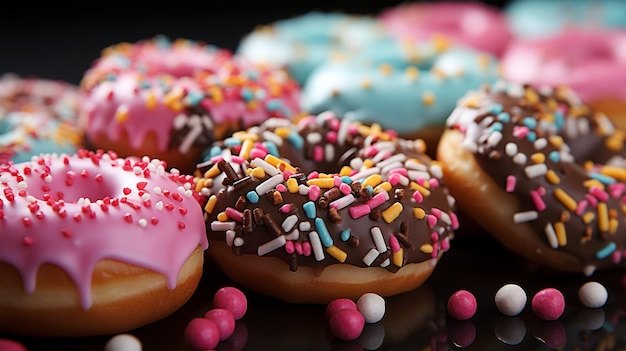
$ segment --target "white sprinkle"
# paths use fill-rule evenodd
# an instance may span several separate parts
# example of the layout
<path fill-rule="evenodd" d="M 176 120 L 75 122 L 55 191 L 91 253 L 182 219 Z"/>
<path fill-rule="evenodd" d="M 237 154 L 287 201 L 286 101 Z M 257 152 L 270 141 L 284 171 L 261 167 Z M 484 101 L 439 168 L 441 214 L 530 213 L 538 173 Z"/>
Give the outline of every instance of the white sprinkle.
<path fill-rule="evenodd" d="M 215 221 L 211 222 L 211 230 L 214 231 L 219 231 L 234 230 L 235 226 L 236 226 L 236 222 L 232 221 L 224 222 L 218 221 Z"/>
<path fill-rule="evenodd" d="M 404 163 L 406 169 L 415 170 L 425 171 L 427 170 L 427 166 L 422 163 L 417 161 L 413 159 L 410 159 Z"/>
<path fill-rule="evenodd" d="M 295 226 L 299 220 L 298 216 L 294 214 L 293 214 L 285 218 L 285 219 L 282 223 L 282 228 L 284 232 L 288 232 L 292 230 Z"/>
<path fill-rule="evenodd" d="M 21 181 L 16 185 L 18 185 L 18 189 L 22 190 L 27 189 L 28 185 L 29 184 L 25 181 Z"/>
<path fill-rule="evenodd" d="M 283 144 L 283 138 L 272 132 L 267 130 L 262 133 L 263 137 L 266 141 L 269 141 L 277 145 L 278 146 L 282 146 Z"/>
<path fill-rule="evenodd" d="M 512 158 L 513 162 L 519 165 L 521 165 L 525 164 L 527 160 L 527 156 L 523 153 L 518 153 Z"/>
<path fill-rule="evenodd" d="M 138 223 L 139 226 L 143 228 L 147 227 L 148 221 L 144 218 L 140 218 L 142 219 L 139 219 L 137 223 Z"/>
<path fill-rule="evenodd" d="M 328 162 L 332 162 L 335 158 L 335 148 L 333 144 L 327 144 L 326 143 L 324 152 L 325 158 L 325 160 Z"/>
<path fill-rule="evenodd" d="M 440 179 L 443 178 L 443 172 L 442 167 L 438 164 L 431 164 L 430 169 L 431 174 L 435 177 Z"/>
<path fill-rule="evenodd" d="M 233 241 L 233 245 L 236 247 L 240 247 L 244 245 L 245 241 L 244 241 L 243 237 L 235 237 Z"/>
<path fill-rule="evenodd" d="M 163 210 L 164 206 L 163 202 L 161 201 L 159 201 L 155 204 L 155 208 L 158 210 Z"/>
<path fill-rule="evenodd" d="M 225 233 L 225 239 L 228 246 L 232 247 L 233 245 L 236 234 L 237 233 L 233 230 L 227 230 Z"/>
<path fill-rule="evenodd" d="M 250 166 L 255 167 L 262 167 L 266 174 L 270 176 L 274 176 L 280 173 L 280 170 L 270 164 L 264 160 L 260 158 L 255 158 L 250 161 Z"/>
<path fill-rule="evenodd" d="M 142 201 L 146 201 L 150 200 L 150 194 L 146 193 L 144 193 L 141 197 Z"/>
<path fill-rule="evenodd" d="M 308 195 L 309 189 L 309 187 L 308 186 L 304 184 L 300 184 L 299 186 L 298 184 L 298 193 L 301 195 Z"/>
<path fill-rule="evenodd" d="M 401 162 L 399 163 L 401 163 L 405 161 L 407 157 L 405 154 L 399 153 L 398 153 L 384 160 L 383 160 L 376 165 L 379 167 L 384 168 L 393 163 Z M 396 168 L 403 167 L 401 166 L 400 166 Z"/>
<path fill-rule="evenodd" d="M 322 141 L 322 137 L 320 133 L 311 133 L 307 135 L 306 139 L 308 143 L 313 144 L 317 144 L 321 142 Z"/>
<path fill-rule="evenodd" d="M 280 235 L 275 238 L 259 246 L 257 250 L 257 254 L 260 256 L 263 256 L 270 252 L 271 252 L 285 245 L 286 241 L 286 239 L 284 235 Z"/>
<path fill-rule="evenodd" d="M 298 229 L 296 228 L 291 232 L 287 234 L 284 235 L 286 240 L 292 240 L 290 241 L 298 240 L 300 235 L 300 233 Z"/>
<path fill-rule="evenodd" d="M 526 167 L 525 169 L 525 173 L 528 178 L 533 178 L 544 175 L 547 173 L 547 165 L 543 163 L 537 163 L 539 164 L 534 164 Z"/>
<path fill-rule="evenodd" d="M 371 235 L 373 239 L 376 249 L 379 252 L 385 252 L 387 251 L 387 247 L 383 237 L 381 229 L 378 227 L 372 227 L 370 230 Z"/>
<path fill-rule="evenodd" d="M 133 172 L 135 175 L 139 175 L 142 174 L 143 171 L 141 167 L 137 166 L 136 166 L 134 167 L 133 168 Z"/>
<path fill-rule="evenodd" d="M 375 248 L 371 248 L 366 254 L 363 258 L 363 262 L 368 266 L 372 266 L 371 265 L 377 257 L 378 257 L 379 253 Z"/>
<path fill-rule="evenodd" d="M 495 146 L 502 140 L 503 136 L 501 132 L 496 131 L 492 133 L 491 133 L 488 138 L 487 140 L 487 144 L 492 147 Z"/>
<path fill-rule="evenodd" d="M 269 191 L 273 189 L 279 184 L 281 184 L 284 180 L 282 173 L 281 173 L 274 175 L 268 179 L 258 185 L 255 189 L 258 195 L 259 194 L 265 194 Z"/>
<path fill-rule="evenodd" d="M 551 223 L 547 223 L 545 228 L 544 229 L 548 242 L 553 249 L 556 249 L 558 246 L 558 240 L 554 229 Z"/>
<path fill-rule="evenodd" d="M 518 147 L 516 143 L 510 142 L 506 144 L 505 148 L 505 152 L 507 156 L 511 157 L 517 154 L 518 152 Z"/>
<path fill-rule="evenodd" d="M 190 189 L 188 189 L 184 191 L 183 195 L 188 198 L 189 198 L 193 195 L 193 191 Z"/>
<path fill-rule="evenodd" d="M 331 202 L 329 205 L 332 208 L 336 208 L 334 209 L 340 210 L 346 207 L 351 204 L 355 201 L 355 199 L 354 195 L 350 193 L 351 194 L 349 194 Z"/>
<path fill-rule="evenodd" d="M 317 261 L 322 261 L 325 257 L 324 252 L 318 232 L 312 231 L 310 232 L 309 233 L 309 239 L 315 257 Z"/>
<path fill-rule="evenodd" d="M 538 211 L 526 211 L 522 212 L 519 212 L 514 214 L 513 219 L 514 223 L 519 223 L 528 222 L 537 219 L 538 215 Z"/>
<path fill-rule="evenodd" d="M 548 145 L 548 143 L 547 139 L 543 138 L 539 138 L 534 142 L 534 146 L 536 150 L 540 150 L 544 148 Z"/>
<path fill-rule="evenodd" d="M 51 183 L 53 181 L 53 177 L 49 174 L 44 177 L 44 182 L 49 183 Z"/>
<path fill-rule="evenodd" d="M 307 221 L 302 221 L 304 222 L 300 222 L 299 227 L 300 231 L 307 231 L 311 230 L 311 223 Z"/>
<path fill-rule="evenodd" d="M 376 174 L 380 174 L 380 168 L 376 167 L 372 167 L 357 173 L 350 177 L 351 181 L 356 181 L 362 179 L 364 179 L 372 175 Z"/>

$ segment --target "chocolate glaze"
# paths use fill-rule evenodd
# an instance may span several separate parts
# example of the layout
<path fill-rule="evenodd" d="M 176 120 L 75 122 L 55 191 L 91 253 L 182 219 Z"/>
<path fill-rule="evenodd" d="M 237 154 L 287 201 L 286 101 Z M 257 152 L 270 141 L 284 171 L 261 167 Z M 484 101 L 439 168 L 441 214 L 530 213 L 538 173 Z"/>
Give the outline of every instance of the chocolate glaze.
<path fill-rule="evenodd" d="M 508 190 L 519 200 L 519 213 L 526 212 L 533 215 L 517 222 L 528 222 L 548 246 L 576 257 L 581 262 L 586 274 L 592 274 L 595 269 L 605 269 L 623 265 L 622 257 L 626 246 L 623 205 L 626 198 L 624 150 L 624 132 L 615 130 L 604 114 L 594 112 L 587 106 L 582 104 L 570 90 L 563 88 L 537 90 L 528 86 L 520 86 L 500 82 L 466 94 L 448 120 L 448 127 L 458 129 L 465 134 L 464 146 L 474 153 L 477 163 L 498 184 L 506 190 L 507 178 L 516 180 L 515 190 Z M 560 227 L 565 234 L 558 240 Z M 525 173 L 534 168 L 540 172 Z M 564 200 L 561 194 L 566 194 L 570 199 Z M 511 218 L 511 226 L 517 221 Z"/>
<path fill-rule="evenodd" d="M 298 125 L 284 119 L 272 119 L 217 143 L 207 152 L 206 161 L 198 167 L 197 189 L 205 201 L 205 216 L 210 240 L 223 240 L 230 234 L 236 238 L 228 240 L 235 255 L 255 254 L 279 257 L 294 271 L 303 264 L 320 273 L 324 267 L 341 262 L 361 267 L 381 266 L 393 273 L 408 263 L 430 260 L 435 264 L 440 253 L 447 250 L 457 224 L 453 209 L 454 201 L 442 183 L 440 166 L 424 155 L 420 142 L 396 139 L 394 135 L 381 130 L 379 126 L 369 126 L 338 119 L 332 112 L 303 118 Z M 263 148 L 283 160 L 261 175 L 254 165 L 265 157 L 264 153 L 254 154 L 258 151 L 242 152 L 248 139 L 256 139 L 256 147 Z M 385 186 L 389 196 L 361 217 L 351 216 L 350 211 L 385 196 Z M 368 177 L 354 174 L 369 167 L 374 171 L 376 166 L 382 168 L 373 172 L 383 183 L 366 186 Z M 314 197 L 311 183 L 325 178 L 333 183 L 331 187 L 320 186 L 320 195 Z M 273 176 L 268 173 L 278 173 L 278 181 L 268 188 L 259 190 Z M 332 202 L 345 200 L 354 197 L 344 208 L 335 208 Z M 406 171 L 412 168 L 404 179 L 406 185 L 393 173 Z M 281 243 L 264 253 L 263 246 L 269 242 Z M 386 169 L 385 162 L 391 163 L 397 157 L 400 162 Z M 256 203 L 250 200 L 259 192 Z M 418 188 L 429 195 L 420 196 Z M 316 249 L 315 242 L 319 239 L 321 245 Z M 393 213 L 400 205 L 403 209 Z"/>

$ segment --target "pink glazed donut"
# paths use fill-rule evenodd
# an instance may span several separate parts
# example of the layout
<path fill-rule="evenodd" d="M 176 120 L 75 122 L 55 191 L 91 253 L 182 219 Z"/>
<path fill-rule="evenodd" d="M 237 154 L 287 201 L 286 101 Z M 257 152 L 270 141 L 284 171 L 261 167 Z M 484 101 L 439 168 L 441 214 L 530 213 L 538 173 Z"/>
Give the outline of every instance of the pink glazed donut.
<path fill-rule="evenodd" d="M 81 117 L 86 133 L 87 144 L 90 148 L 116 151 L 121 156 L 147 156 L 160 159 L 184 172 L 193 171 L 202 150 L 215 141 L 226 137 L 230 132 L 255 125 L 270 117 L 281 117 L 290 118 L 298 113 L 300 86 L 282 70 L 271 70 L 255 66 L 233 55 L 230 51 L 200 42 L 184 39 L 172 40 L 159 36 L 154 38 L 133 43 L 121 43 L 108 47 L 85 74 L 80 85 L 86 96 L 81 112 Z"/>
<path fill-rule="evenodd" d="M 505 16 L 497 9 L 478 2 L 465 2 L 445 1 L 432 3 L 422 2 L 408 2 L 383 10 L 379 16 L 380 21 L 390 34 L 402 40 L 423 40 L 435 37 L 446 39 L 458 44 L 465 45 L 471 48 L 488 52 L 499 57 L 512 37 Z"/>
<path fill-rule="evenodd" d="M 604 112 L 619 129 L 626 129 L 626 57 L 626 29 L 571 29 L 548 37 L 516 41 L 512 43 L 503 55 L 501 62 L 504 78 L 514 83 L 529 84 L 539 88 L 543 86 L 567 86 L 574 90 L 582 101 L 598 111 Z"/>
<path fill-rule="evenodd" d="M 190 189 L 192 177 L 166 171 L 162 161 L 145 157 L 141 159 L 119 158 L 113 153 L 81 150 L 73 156 L 44 155 L 23 163 L 0 165 L 0 317 L 0 332 L 42 337 L 75 337 L 121 333 L 158 320 L 172 313 L 184 304 L 195 290 L 202 274 L 204 251 L 209 246 L 201 207 Z"/>

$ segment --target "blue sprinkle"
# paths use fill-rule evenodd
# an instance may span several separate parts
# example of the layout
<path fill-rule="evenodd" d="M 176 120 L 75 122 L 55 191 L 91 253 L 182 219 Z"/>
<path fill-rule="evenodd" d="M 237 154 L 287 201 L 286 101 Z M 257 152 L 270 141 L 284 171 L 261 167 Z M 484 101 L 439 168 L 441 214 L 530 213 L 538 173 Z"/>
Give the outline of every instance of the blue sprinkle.
<path fill-rule="evenodd" d="M 322 243 L 325 247 L 329 247 L 333 245 L 333 241 L 327 228 L 325 223 L 321 218 L 317 217 L 316 219 L 315 217 L 315 226 L 318 233 L 320 237 Z"/>
<path fill-rule="evenodd" d="M 267 102 L 266 107 L 269 111 L 274 111 L 280 109 L 282 106 L 282 101 L 278 99 L 272 99 Z"/>
<path fill-rule="evenodd" d="M 352 179 L 348 176 L 342 176 L 341 179 L 342 183 L 348 184 L 352 184 Z"/>
<path fill-rule="evenodd" d="M 350 238 L 351 234 L 351 230 L 349 229 L 345 229 L 340 233 L 340 237 L 342 241 L 346 241 Z"/>
<path fill-rule="evenodd" d="M 369 185 L 365 187 L 365 191 L 366 190 L 372 195 L 374 194 L 374 190 L 372 186 L 370 185 Z"/>
<path fill-rule="evenodd" d="M 500 121 L 507 123 L 510 122 L 510 115 L 506 112 L 502 112 L 497 115 L 497 119 Z"/>
<path fill-rule="evenodd" d="M 213 146 L 204 154 L 203 161 L 207 161 L 214 157 L 215 157 L 221 154 L 222 150 L 222 148 L 218 146 Z"/>
<path fill-rule="evenodd" d="M 601 249 L 596 252 L 596 258 L 599 259 L 603 259 L 607 257 L 611 254 L 616 250 L 616 245 L 614 242 L 610 242 L 608 245 Z"/>
<path fill-rule="evenodd" d="M 275 143 L 266 141 L 262 143 L 267 149 L 269 154 L 274 155 L 272 156 L 280 157 L 280 154 L 278 149 Z"/>
<path fill-rule="evenodd" d="M 259 195 L 254 191 L 249 191 L 246 195 L 246 197 L 250 203 L 257 203 L 259 200 Z"/>
<path fill-rule="evenodd" d="M 554 123 L 558 130 L 561 130 L 564 126 L 565 122 L 563 113 L 560 111 L 555 111 L 554 115 L 555 119 L 555 121 Z"/>
<path fill-rule="evenodd" d="M 529 117 L 524 117 L 522 123 L 530 129 L 535 129 L 537 126 L 537 121 L 535 118 Z"/>
<path fill-rule="evenodd" d="M 256 93 L 256 98 L 259 100 L 264 100 L 266 98 L 267 94 L 265 90 L 257 90 Z"/>
<path fill-rule="evenodd" d="M 188 101 L 190 106 L 197 106 L 202 100 L 204 96 L 200 92 L 196 91 L 191 91 L 187 94 L 186 99 Z"/>
<path fill-rule="evenodd" d="M 302 149 L 304 145 L 304 141 L 303 139 L 298 132 L 294 130 L 295 131 L 291 131 L 289 135 L 287 136 L 287 140 L 297 149 Z"/>
<path fill-rule="evenodd" d="M 252 90 L 246 87 L 245 87 L 241 89 L 241 94 L 242 98 L 246 101 L 252 101 L 254 98 L 254 94 Z"/>
<path fill-rule="evenodd" d="M 552 151 L 548 154 L 548 158 L 552 161 L 555 162 L 559 162 L 560 160 L 560 153 L 557 151 Z"/>
<path fill-rule="evenodd" d="M 500 133 L 503 129 L 503 124 L 499 122 L 494 122 L 490 127 L 491 132 L 500 131 Z"/>
<path fill-rule="evenodd" d="M 257 71 L 255 70 L 247 70 L 245 74 L 251 80 L 258 80 L 258 78 L 259 76 Z"/>
<path fill-rule="evenodd" d="M 589 175 L 590 177 L 599 181 L 604 184 L 612 184 L 616 183 L 616 180 L 612 177 L 600 173 L 592 172 L 594 173 L 589 173 Z"/>
<path fill-rule="evenodd" d="M 530 142 L 534 142 L 536 140 L 537 136 L 535 132 L 531 131 L 530 131 L 527 136 L 527 140 L 532 141 Z"/>
<path fill-rule="evenodd" d="M 238 138 L 229 137 L 224 140 L 224 144 L 228 147 L 232 147 L 236 146 L 241 145 L 241 140 L 237 139 Z"/>
<path fill-rule="evenodd" d="M 493 114 L 499 114 L 503 111 L 503 107 L 501 104 L 493 103 L 488 106 L 488 111 Z"/>
<path fill-rule="evenodd" d="M 315 203 L 311 201 L 305 202 L 302 206 L 305 212 L 305 215 L 310 219 L 314 219 L 316 216 L 316 210 Z"/>

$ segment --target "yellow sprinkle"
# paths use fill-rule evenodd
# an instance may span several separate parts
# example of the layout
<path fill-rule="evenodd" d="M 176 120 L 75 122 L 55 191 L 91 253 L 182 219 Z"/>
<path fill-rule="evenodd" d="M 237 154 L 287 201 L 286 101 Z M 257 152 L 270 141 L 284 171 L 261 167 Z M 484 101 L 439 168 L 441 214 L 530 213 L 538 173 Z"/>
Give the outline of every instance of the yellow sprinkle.
<path fill-rule="evenodd" d="M 621 181 L 626 181 L 626 168 L 619 167 L 613 166 L 603 166 L 600 171 L 601 174 L 614 178 Z"/>
<path fill-rule="evenodd" d="M 431 254 L 433 252 L 433 248 L 431 244 L 424 244 L 420 247 L 420 251 L 421 251 L 426 254 Z"/>
<path fill-rule="evenodd" d="M 396 202 L 390 206 L 382 212 L 382 216 L 386 223 L 391 223 L 401 214 L 403 210 L 403 206 L 400 202 Z"/>
<path fill-rule="evenodd" d="M 221 170 L 219 169 L 217 165 L 213 165 L 211 168 L 206 171 L 205 170 L 204 177 L 207 178 L 213 178 L 220 174 L 221 174 Z"/>
<path fill-rule="evenodd" d="M 345 262 L 345 261 L 347 257 L 347 253 L 339 248 L 333 245 L 326 248 L 327 253 L 342 263 Z"/>
<path fill-rule="evenodd" d="M 565 227 L 563 222 L 557 222 L 555 223 L 554 224 L 554 228 L 557 238 L 557 240 L 560 246 L 564 246 L 567 245 L 567 239 Z"/>
<path fill-rule="evenodd" d="M 147 93 L 146 100 L 146 108 L 149 110 L 153 110 L 156 106 L 156 98 L 155 94 L 151 91 Z"/>
<path fill-rule="evenodd" d="M 605 144 L 607 148 L 608 149 L 612 151 L 618 151 L 623 149 L 624 147 L 624 131 L 620 130 L 615 130 L 606 140 Z"/>
<path fill-rule="evenodd" d="M 212 213 L 214 209 L 217 202 L 217 198 L 215 195 L 211 195 L 208 200 L 204 208 L 205 211 L 210 214 L 211 213 Z"/>
<path fill-rule="evenodd" d="M 362 187 L 366 187 L 369 186 L 374 187 L 381 183 L 383 180 L 382 176 L 379 174 L 373 174 L 365 179 L 362 184 Z"/>
<path fill-rule="evenodd" d="M 544 163 L 545 161 L 545 155 L 542 153 L 535 153 L 531 155 L 531 160 L 535 163 Z"/>
<path fill-rule="evenodd" d="M 282 171 L 287 170 L 294 172 L 297 170 L 293 167 L 293 166 L 281 159 L 273 155 L 269 154 L 267 154 L 264 160 Z M 284 165 L 284 169 L 282 168 Z"/>
<path fill-rule="evenodd" d="M 339 174 L 341 176 L 349 176 L 352 171 L 352 168 L 348 166 L 343 166 L 340 171 Z"/>
<path fill-rule="evenodd" d="M 287 181 L 287 187 L 289 192 L 292 193 L 297 193 L 298 191 L 298 183 L 296 179 L 294 178 L 289 178 Z"/>
<path fill-rule="evenodd" d="M 216 217 L 218 221 L 223 222 L 229 221 L 229 219 L 228 215 L 224 212 L 220 212 Z"/>
<path fill-rule="evenodd" d="M 384 63 L 379 66 L 379 70 L 381 74 L 385 76 L 389 76 L 392 72 L 393 74 L 393 68 L 390 64 L 386 63 Z"/>
<path fill-rule="evenodd" d="M 611 234 L 615 234 L 619 227 L 619 222 L 617 219 L 613 218 L 612 217 L 609 221 L 609 233 Z"/>
<path fill-rule="evenodd" d="M 183 107 L 182 103 L 183 91 L 180 89 L 174 89 L 164 96 L 164 101 L 163 99 L 164 104 L 172 110 L 175 111 L 181 111 Z"/>
<path fill-rule="evenodd" d="M 525 95 L 526 101 L 527 99 L 530 104 L 536 104 L 538 101 L 539 103 L 539 96 L 535 90 L 531 88 L 527 88 L 526 90 L 525 88 Z"/>
<path fill-rule="evenodd" d="M 233 138 L 235 138 L 241 140 L 242 142 L 246 140 L 246 139 L 250 139 L 252 141 L 258 141 L 258 134 L 254 133 L 249 133 L 246 131 L 238 131 L 232 134 Z"/>
<path fill-rule="evenodd" d="M 254 145 L 254 141 L 250 139 L 245 139 L 242 144 L 240 149 L 239 156 L 245 159 L 249 159 L 249 154 L 252 149 Z"/>
<path fill-rule="evenodd" d="M 558 184 L 560 183 L 560 179 L 554 170 L 551 169 L 547 171 L 546 175 L 546 179 L 552 184 Z"/>
<path fill-rule="evenodd" d="M 274 130 L 274 133 L 282 138 L 287 138 L 290 134 L 292 131 L 292 129 L 288 127 L 279 127 Z"/>
<path fill-rule="evenodd" d="M 583 182 L 583 185 L 587 188 L 596 187 L 604 190 L 605 186 L 603 183 L 596 179 L 588 179 Z"/>
<path fill-rule="evenodd" d="M 334 178 L 334 175 L 333 174 L 325 173 L 319 173 L 318 176 L 318 178 Z"/>
<path fill-rule="evenodd" d="M 315 178 L 307 180 L 307 185 L 311 186 L 312 185 L 316 185 L 320 187 L 320 188 L 327 189 L 334 187 L 334 179 L 332 178 Z"/>
<path fill-rule="evenodd" d="M 588 224 L 592 222 L 595 218 L 595 217 L 594 213 L 590 212 L 585 212 L 581 217 L 584 224 Z"/>
<path fill-rule="evenodd" d="M 426 213 L 424 209 L 420 207 L 416 207 L 414 208 L 413 209 L 413 214 L 416 219 L 421 219 L 425 218 Z"/>
<path fill-rule="evenodd" d="M 395 266 L 400 267 L 402 267 L 404 261 L 403 252 L 403 248 L 401 248 L 397 251 L 392 253 L 392 262 Z"/>
<path fill-rule="evenodd" d="M 257 167 L 252 169 L 251 174 L 254 178 L 261 179 L 263 179 L 264 178 L 266 174 L 264 169 L 261 167 Z"/>
<path fill-rule="evenodd" d="M 218 104 L 222 103 L 223 99 L 224 99 L 222 91 L 218 86 L 212 85 L 209 89 L 210 96 L 215 103 Z"/>
<path fill-rule="evenodd" d="M 128 109 L 124 104 L 117 109 L 115 117 L 117 122 L 122 123 L 126 122 L 129 116 Z"/>
<path fill-rule="evenodd" d="M 558 188 L 554 190 L 554 195 L 568 210 L 573 211 L 576 209 L 577 205 L 576 201 L 568 194 L 562 189 Z"/>
<path fill-rule="evenodd" d="M 431 106 L 435 101 L 435 95 L 431 92 L 425 92 L 422 96 L 422 101 L 425 106 Z"/>
<path fill-rule="evenodd" d="M 410 66 L 405 69 L 405 76 L 411 81 L 415 81 L 418 79 L 419 75 L 419 71 L 416 67 L 412 66 Z"/>
<path fill-rule="evenodd" d="M 424 187 L 420 185 L 415 182 L 411 182 L 410 185 L 411 190 L 417 191 L 421 193 L 423 195 L 421 196 L 427 197 L 430 195 L 430 191 Z"/>
<path fill-rule="evenodd" d="M 556 135 L 554 136 L 549 137 L 549 140 L 552 146 L 556 147 L 555 148 L 561 148 L 564 142 L 562 138 L 563 137 L 557 136 Z"/>
<path fill-rule="evenodd" d="M 609 220 L 607 204 L 603 202 L 599 202 L 597 206 L 598 223 L 598 227 L 601 232 L 608 232 L 609 228 Z"/>
<path fill-rule="evenodd" d="M 374 193 L 378 193 L 383 190 L 389 192 L 392 190 L 393 186 L 388 182 L 382 182 L 382 183 L 375 187 L 374 189 Z"/>
<path fill-rule="evenodd" d="M 447 50 L 451 45 L 451 41 L 446 37 L 442 35 L 438 34 L 434 34 L 432 37 L 432 41 L 434 46 L 434 48 L 437 53 L 441 53 Z"/>
<path fill-rule="evenodd" d="M 363 161 L 363 167 L 367 169 L 368 169 L 374 166 L 375 164 L 375 162 L 374 161 L 370 159 L 367 159 Z"/>

